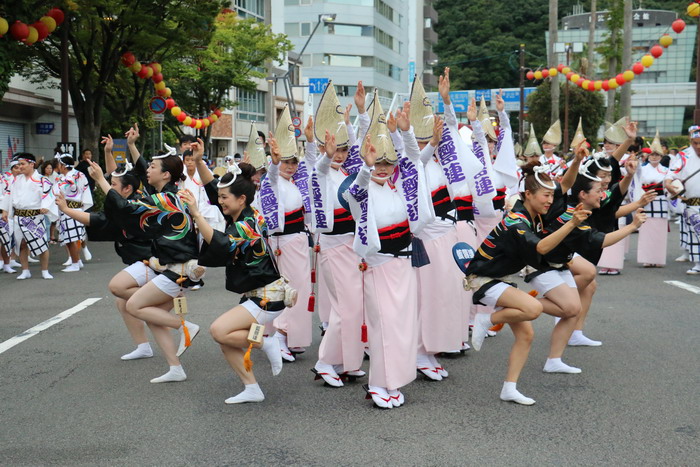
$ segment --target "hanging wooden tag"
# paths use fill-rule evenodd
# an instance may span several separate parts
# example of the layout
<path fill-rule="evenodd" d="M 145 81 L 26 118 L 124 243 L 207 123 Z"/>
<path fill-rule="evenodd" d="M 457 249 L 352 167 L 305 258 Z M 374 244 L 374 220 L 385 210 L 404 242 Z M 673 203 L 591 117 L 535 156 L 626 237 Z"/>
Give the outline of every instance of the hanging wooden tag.
<path fill-rule="evenodd" d="M 183 316 L 187 314 L 188 313 L 187 302 L 186 297 L 177 297 L 173 299 L 174 310 L 177 315 Z"/>
<path fill-rule="evenodd" d="M 264 332 L 265 327 L 260 324 L 255 323 L 251 325 L 247 339 L 249 343 L 254 344 L 260 344 L 263 342 Z"/>

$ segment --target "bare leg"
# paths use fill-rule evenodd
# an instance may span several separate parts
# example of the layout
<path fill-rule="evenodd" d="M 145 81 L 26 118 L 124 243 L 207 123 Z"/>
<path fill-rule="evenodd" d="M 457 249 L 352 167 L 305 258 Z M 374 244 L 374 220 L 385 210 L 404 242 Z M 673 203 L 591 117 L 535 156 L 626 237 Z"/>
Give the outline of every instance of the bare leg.
<path fill-rule="evenodd" d="M 165 326 L 161 326 L 151 323 L 147 323 L 148 326 L 156 341 L 156 342 L 163 353 L 167 361 L 170 366 L 179 366 L 180 362 L 176 355 L 177 348 L 174 342 L 170 328 Z"/>
<path fill-rule="evenodd" d="M 575 330 L 583 330 L 585 323 L 586 318 L 592 302 L 593 297 L 597 289 L 597 281 L 593 280 L 587 287 L 580 292 L 580 297 L 582 308 L 577 318 L 576 323 Z"/>
<path fill-rule="evenodd" d="M 582 330 L 589 310 L 592 302 L 592 298 L 597 286 L 595 281 L 596 275 L 596 269 L 594 265 L 581 257 L 576 257 L 570 264 L 570 270 L 574 277 L 579 292 L 581 305 L 581 310 L 578 315 L 576 329 Z"/>
<path fill-rule="evenodd" d="M 237 374 L 244 384 L 255 384 L 256 380 L 252 371 L 249 372 L 245 370 L 243 362 L 244 358 L 244 353 L 242 349 L 248 347 L 247 334 L 250 327 L 255 321 L 253 317 L 246 309 L 241 306 L 237 306 L 222 315 L 213 322 L 210 328 L 210 332 L 214 340 L 219 343 L 226 359 L 231 367 Z"/>
<path fill-rule="evenodd" d="M 517 322 L 515 323 L 509 323 L 515 338 L 509 358 L 508 369 L 505 382 L 517 382 L 520 374 L 527 360 L 534 336 L 534 331 L 530 322 Z"/>
<path fill-rule="evenodd" d="M 49 252 L 48 250 L 42 253 L 39 256 L 41 268 L 42 271 L 46 271 L 48 270 L 49 260 Z"/>
<path fill-rule="evenodd" d="M 9 254 L 8 254 L 3 246 L 0 246 L 0 254 L 2 258 L 4 264 L 9 264 L 10 258 Z"/>
<path fill-rule="evenodd" d="M 566 284 L 562 284 L 547 292 L 542 302 L 550 303 L 554 306 L 544 306 L 544 312 L 561 318 L 555 326 L 551 336 L 549 358 L 561 358 L 563 352 L 574 329 L 576 322 L 576 318 L 581 309 L 581 305 L 577 289 L 571 288 Z M 556 313 L 550 313 L 554 308 L 556 308 Z"/>
<path fill-rule="evenodd" d="M 134 343 L 138 346 L 140 344 L 147 343 L 148 339 L 146 334 L 144 322 L 126 312 L 126 300 L 116 297 L 115 302 L 118 310 Z"/>
<path fill-rule="evenodd" d="M 513 287 L 509 287 L 503 292 L 496 305 L 504 308 L 491 314 L 491 320 L 492 324 L 511 323 L 515 323 L 534 320 L 541 314 L 543 307 L 541 303 L 536 299 L 528 294 Z"/>
<path fill-rule="evenodd" d="M 140 288 L 134 278 L 130 274 L 125 271 L 121 271 L 113 277 L 109 284 L 109 290 L 115 297 L 127 300 Z"/>
<path fill-rule="evenodd" d="M 126 311 L 133 316 L 146 322 L 150 326 L 152 324 L 177 329 L 181 327 L 181 319 L 171 314 L 163 308 L 166 304 L 168 309 L 172 308 L 172 302 L 173 298 L 169 295 L 163 292 L 154 283 L 150 282 L 142 287 L 127 300 L 126 307 Z"/>
<path fill-rule="evenodd" d="M 29 257 L 29 250 L 25 240 L 22 240 L 20 247 L 20 251 L 19 256 L 21 265 L 23 270 L 28 270 L 29 268 L 28 255 Z"/>
<path fill-rule="evenodd" d="M 77 263 L 81 260 L 79 256 L 80 252 L 79 242 L 73 242 L 68 244 L 67 245 L 68 253 L 69 253 L 71 260 L 73 263 Z"/>

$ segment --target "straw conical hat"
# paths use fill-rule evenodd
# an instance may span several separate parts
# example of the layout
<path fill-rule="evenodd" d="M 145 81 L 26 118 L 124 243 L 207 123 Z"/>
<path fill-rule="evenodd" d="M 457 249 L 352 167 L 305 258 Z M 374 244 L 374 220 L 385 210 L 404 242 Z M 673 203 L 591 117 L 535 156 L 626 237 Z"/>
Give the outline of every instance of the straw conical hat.
<path fill-rule="evenodd" d="M 516 156 L 522 155 L 523 148 L 522 147 L 519 142 L 516 142 L 514 145 L 514 152 Z"/>
<path fill-rule="evenodd" d="M 650 148 L 653 154 L 654 153 L 659 154 L 663 156 L 664 152 L 661 143 L 658 130 L 657 128 L 656 134 L 652 143 L 651 142 Z"/>
<path fill-rule="evenodd" d="M 379 101 L 376 89 L 375 89 L 373 102 L 371 105 L 372 111 L 370 125 L 367 133 L 371 138 L 372 145 L 376 148 L 377 158 L 376 162 L 385 161 L 395 165 L 398 159 L 386 122 L 386 117 Z M 366 141 L 363 141 L 361 154 L 364 156 L 366 153 Z"/>
<path fill-rule="evenodd" d="M 246 151 L 250 160 L 251 166 L 252 164 L 257 171 L 265 167 L 267 163 L 267 158 L 264 149 L 262 139 L 258 134 L 257 128 L 254 122 L 251 125 L 249 140 L 246 147 Z"/>
<path fill-rule="evenodd" d="M 542 155 L 542 151 L 538 143 L 535 132 L 534 125 L 530 125 L 530 133 L 528 141 L 524 151 L 524 156 L 528 157 L 537 155 L 538 156 Z"/>
<path fill-rule="evenodd" d="M 571 142 L 570 145 L 571 148 L 577 148 L 580 143 L 585 140 L 585 136 L 583 132 L 582 125 L 582 119 L 580 116 L 578 126 L 575 133 L 574 137 Z"/>
<path fill-rule="evenodd" d="M 286 160 L 294 158 L 300 159 L 297 153 L 297 147 L 294 129 L 294 127 L 292 123 L 288 105 L 286 105 L 277 123 L 274 135 L 280 151 L 281 156 L 281 160 Z"/>
<path fill-rule="evenodd" d="M 497 141 L 498 137 L 496 133 L 495 128 L 492 121 L 488 116 L 488 113 L 487 116 L 482 120 L 481 121 L 482 127 L 488 137 L 492 139 L 493 141 Z"/>
<path fill-rule="evenodd" d="M 560 120 L 556 120 L 550 127 L 545 134 L 543 138 L 543 143 L 553 144 L 551 145 L 557 146 L 561 144 L 562 138 L 562 134 Z"/>
<path fill-rule="evenodd" d="M 334 87 L 331 80 L 326 88 L 323 94 L 314 119 L 314 133 L 315 137 L 320 144 L 325 144 L 325 135 L 327 131 L 336 137 L 336 144 L 338 148 L 344 148 L 348 146 L 349 142 L 349 137 L 346 125 L 344 119 L 344 110 L 340 104 Z"/>
<path fill-rule="evenodd" d="M 410 122 L 413 127 L 416 140 L 420 142 L 426 142 L 431 139 L 433 134 L 434 116 L 431 103 L 426 94 L 420 78 L 415 76 L 412 87 L 410 99 L 411 112 L 410 115 Z"/>
<path fill-rule="evenodd" d="M 626 124 L 626 119 L 627 118 L 623 117 L 614 124 L 608 127 L 604 134 L 604 139 L 611 143 L 616 144 L 621 144 L 627 139 L 627 135 L 623 128 Z"/>
<path fill-rule="evenodd" d="M 489 117 L 489 111 L 485 101 L 483 94 L 480 101 L 480 105 L 477 114 L 477 118 L 479 121 L 483 121 L 484 119 Z"/>

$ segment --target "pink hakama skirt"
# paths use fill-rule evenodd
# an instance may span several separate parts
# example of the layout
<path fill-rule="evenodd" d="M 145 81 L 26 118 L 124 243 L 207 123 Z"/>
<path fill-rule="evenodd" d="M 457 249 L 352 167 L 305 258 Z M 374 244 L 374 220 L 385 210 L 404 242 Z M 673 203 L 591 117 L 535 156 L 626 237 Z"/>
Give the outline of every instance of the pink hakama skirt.
<path fill-rule="evenodd" d="M 416 367 L 418 332 L 417 303 L 418 299 L 417 284 L 417 276 L 410 259 L 398 257 L 375 267 L 369 267 L 364 274 L 366 318 L 370 353 L 369 385 L 381 387 L 391 390 L 401 388 L 416 379 Z"/>
<path fill-rule="evenodd" d="M 296 233 L 288 236 L 280 237 L 279 246 L 282 255 L 276 257 L 280 273 L 290 281 L 290 285 L 298 291 L 298 299 L 296 305 L 290 308 L 285 308 L 281 314 L 274 321 L 274 327 L 287 333 L 287 346 L 292 347 L 306 347 L 312 344 L 312 319 L 313 313 L 308 311 L 308 304 L 311 293 L 310 262 L 310 251 L 306 233 Z M 277 240 L 274 236 L 270 243 L 272 248 L 276 248 Z"/>
<path fill-rule="evenodd" d="M 624 239 L 611 246 L 604 248 L 600 259 L 597 265 L 600 268 L 621 270 L 624 266 L 624 258 L 626 246 L 625 245 L 625 241 Z"/>
<path fill-rule="evenodd" d="M 637 258 L 638 263 L 647 264 L 662 265 L 666 264 L 668 229 L 668 218 L 650 218 L 640 227 L 638 235 Z"/>
<path fill-rule="evenodd" d="M 326 281 L 324 274 L 320 265 L 321 261 L 322 253 L 318 253 L 316 277 L 317 281 L 316 296 L 316 309 L 318 312 L 319 320 L 323 323 L 328 323 L 330 319 L 331 309 L 331 299 L 329 295 L 328 287 L 325 282 Z"/>
<path fill-rule="evenodd" d="M 459 350 L 462 346 L 464 325 L 463 320 L 463 309 L 456 306 L 456 297 L 463 295 L 463 275 L 457 266 L 452 255 L 452 247 L 458 241 L 456 228 L 437 238 L 423 241 L 430 260 L 430 264 L 417 269 L 419 290 L 418 298 L 419 332 L 419 348 L 421 353 L 435 354 L 439 352 Z"/>
<path fill-rule="evenodd" d="M 343 365 L 344 371 L 352 371 L 360 369 L 363 360 L 365 343 L 362 342 L 363 305 L 362 284 L 362 273 L 358 267 L 360 259 L 355 253 L 352 248 L 354 236 L 346 236 L 346 241 L 342 244 L 330 249 L 324 249 L 322 244 L 319 260 L 320 277 L 324 278 L 319 287 L 323 285 L 326 289 L 324 293 L 328 298 L 329 304 L 329 325 L 319 347 L 319 360 L 326 364 L 337 365 Z"/>

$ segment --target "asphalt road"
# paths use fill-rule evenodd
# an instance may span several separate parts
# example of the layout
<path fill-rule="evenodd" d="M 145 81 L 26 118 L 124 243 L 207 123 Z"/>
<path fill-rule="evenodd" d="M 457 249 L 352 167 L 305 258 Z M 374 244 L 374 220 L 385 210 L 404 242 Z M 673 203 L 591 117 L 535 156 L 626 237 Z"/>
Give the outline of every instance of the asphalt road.
<path fill-rule="evenodd" d="M 21 282 L 8 275 L 0 274 L 0 343 L 90 298 L 103 297 L 95 304 L 0 354 L 0 462 L 4 465 L 473 465 L 652 465 L 698 465 L 700 461 L 700 377 L 698 334 L 700 319 L 700 295 L 663 283 L 672 279 L 700 287 L 700 277 L 684 275 L 687 264 L 677 264 L 677 226 L 669 237 L 669 265 L 664 269 L 642 269 L 629 260 L 620 277 L 601 277 L 586 333 L 605 342 L 600 348 L 569 348 L 564 360 L 583 369 L 582 375 L 542 374 L 553 319 L 544 315 L 535 322 L 536 340 L 518 387 L 538 402 L 530 408 L 502 402 L 498 398 L 512 337 L 508 331 L 486 341 L 482 351 L 443 361 L 451 376 L 443 382 L 429 382 L 421 378 L 404 389 L 407 403 L 401 409 L 380 410 L 364 399 L 360 381 L 339 389 L 324 388 L 309 371 L 316 359 L 320 333 L 315 329 L 314 346 L 274 378 L 262 353 L 253 353 L 256 372 L 267 399 L 261 404 L 229 406 L 222 402 L 242 389 L 205 329 L 238 298 L 223 289 L 223 270 L 210 272 L 205 289 L 189 294 L 191 319 L 203 325 L 203 333 L 182 359 L 189 378 L 186 382 L 154 385 L 148 381 L 167 370 L 162 357 L 130 362 L 120 361 L 119 356 L 133 348 L 106 288 L 107 281 L 121 267 L 109 244 L 90 245 L 95 258 L 81 273 L 61 274 L 59 265 L 66 257 L 59 247 L 52 247 L 53 282 L 39 279 L 38 268 L 33 267 L 35 278 Z M 628 258 L 635 258 L 634 242 Z"/>

